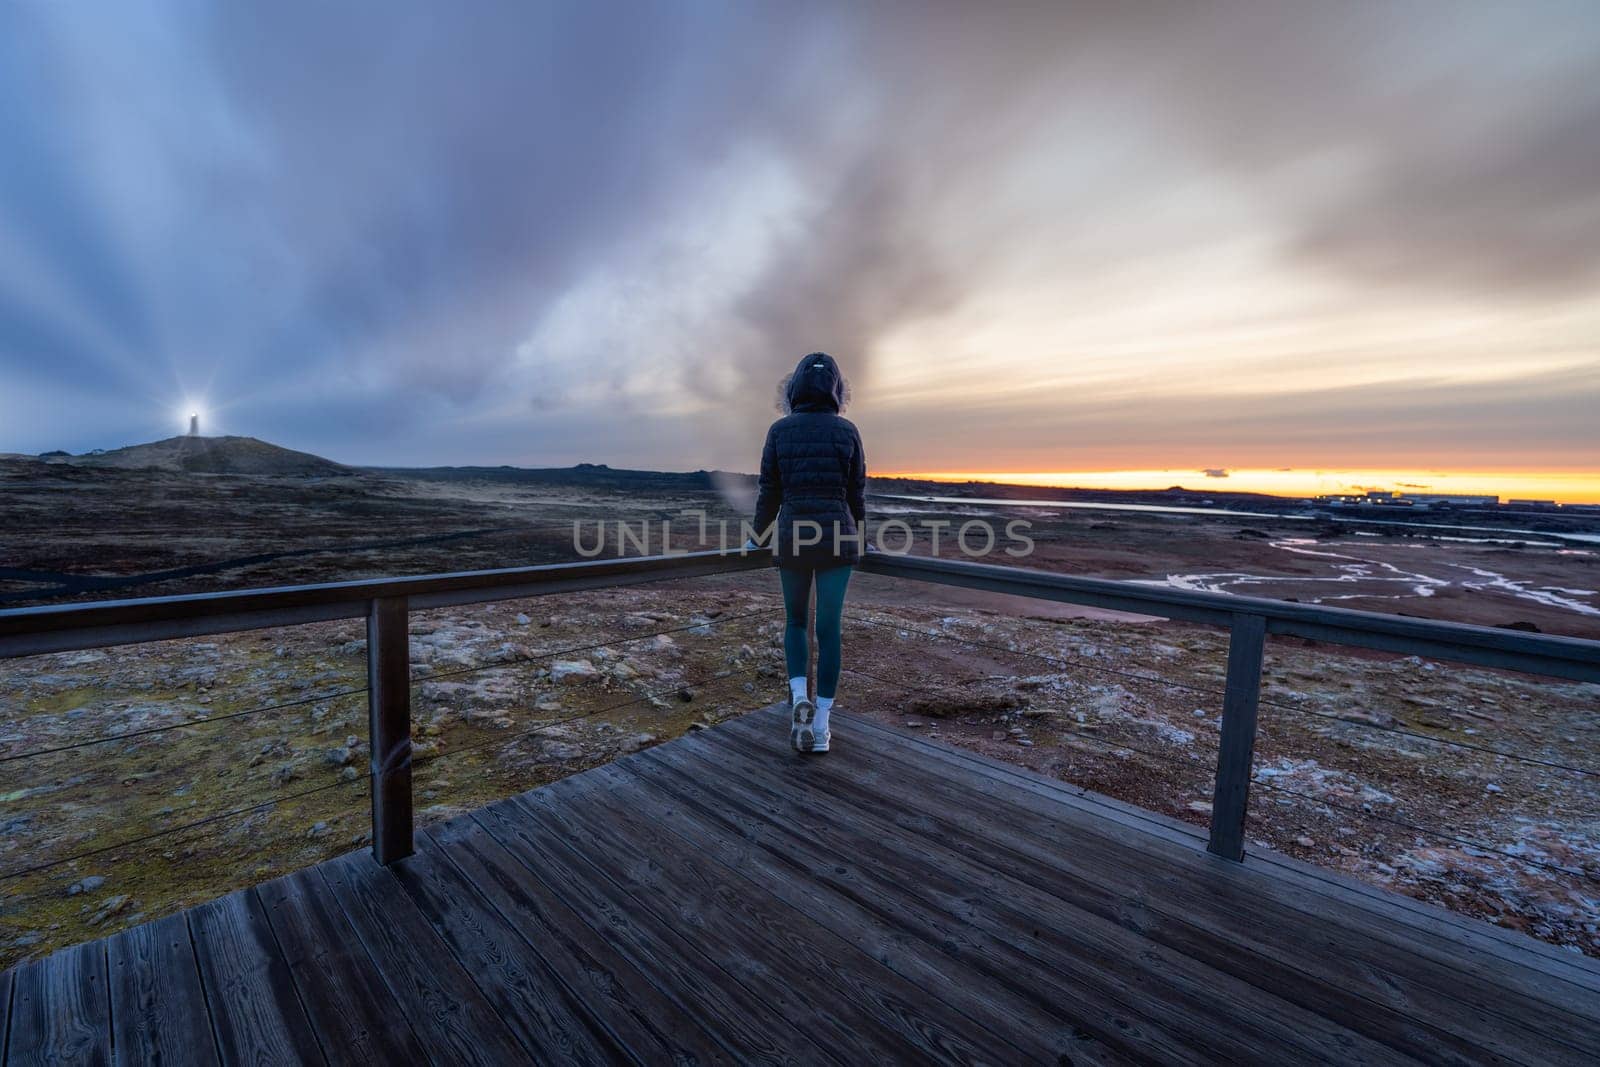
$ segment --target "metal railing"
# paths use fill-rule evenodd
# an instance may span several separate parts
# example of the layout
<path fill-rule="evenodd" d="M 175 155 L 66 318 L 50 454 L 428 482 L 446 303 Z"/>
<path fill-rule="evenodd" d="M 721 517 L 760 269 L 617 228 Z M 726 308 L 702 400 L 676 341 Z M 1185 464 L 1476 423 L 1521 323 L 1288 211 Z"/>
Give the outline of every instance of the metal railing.
<path fill-rule="evenodd" d="M 771 565 L 765 553 L 699 551 L 671 555 L 71 605 L 0 610 L 0 659 L 343 619 L 365 618 L 373 852 L 380 863 L 392 863 L 413 851 L 410 620 L 411 611 L 742 571 Z M 1600 642 L 1121 581 L 1090 579 L 968 561 L 869 552 L 859 566 L 866 573 L 1227 627 L 1230 634 L 1208 849 L 1229 860 L 1242 860 L 1265 640 L 1269 633 L 1588 682 L 1600 682 Z"/>
<path fill-rule="evenodd" d="M 389 864 L 413 852 L 410 613 L 415 611 L 717 574 L 768 566 L 765 555 L 700 551 L 669 555 L 167 597 L 0 610 L 0 659 L 329 621 L 365 618 L 373 852 L 380 863 Z M 36 752 L 7 757 L 19 760 Z"/>
<path fill-rule="evenodd" d="M 1208 849 L 1217 856 L 1242 861 L 1266 637 L 1272 634 L 1587 682 L 1600 682 L 1600 642 L 1496 628 L 1113 580 L 1091 579 L 961 560 L 868 553 L 859 569 L 868 573 L 1227 627 L 1229 641 Z"/>

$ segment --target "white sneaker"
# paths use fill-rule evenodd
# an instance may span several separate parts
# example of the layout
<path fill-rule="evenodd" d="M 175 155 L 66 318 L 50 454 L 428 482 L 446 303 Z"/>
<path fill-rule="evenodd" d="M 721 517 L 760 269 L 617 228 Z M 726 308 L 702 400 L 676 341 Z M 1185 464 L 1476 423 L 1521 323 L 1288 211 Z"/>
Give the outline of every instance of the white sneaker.
<path fill-rule="evenodd" d="M 812 751 L 815 741 L 814 733 L 811 727 L 815 711 L 813 703 L 807 698 L 792 703 L 791 743 L 797 752 Z"/>

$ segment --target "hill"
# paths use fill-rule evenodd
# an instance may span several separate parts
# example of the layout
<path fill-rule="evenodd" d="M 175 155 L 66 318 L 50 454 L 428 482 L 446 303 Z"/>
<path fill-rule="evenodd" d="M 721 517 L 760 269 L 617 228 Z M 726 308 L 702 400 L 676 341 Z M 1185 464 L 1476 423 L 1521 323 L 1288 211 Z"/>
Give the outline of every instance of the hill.
<path fill-rule="evenodd" d="M 156 469 L 174 472 L 290 476 L 336 476 L 356 473 L 350 468 L 314 455 L 285 448 L 250 437 L 178 437 L 107 451 L 74 456 L 50 455 L 41 457 L 53 462 L 82 466 L 127 469 Z"/>
<path fill-rule="evenodd" d="M 376 473 L 427 481 L 460 482 L 474 481 L 559 486 L 574 486 L 602 490 L 646 492 L 653 491 L 711 491 L 727 480 L 754 482 L 754 475 L 702 470 L 683 472 L 652 471 L 612 468 L 605 464 L 580 463 L 572 467 L 554 468 L 495 467 L 473 466 L 413 468 L 372 467 L 363 469 Z"/>

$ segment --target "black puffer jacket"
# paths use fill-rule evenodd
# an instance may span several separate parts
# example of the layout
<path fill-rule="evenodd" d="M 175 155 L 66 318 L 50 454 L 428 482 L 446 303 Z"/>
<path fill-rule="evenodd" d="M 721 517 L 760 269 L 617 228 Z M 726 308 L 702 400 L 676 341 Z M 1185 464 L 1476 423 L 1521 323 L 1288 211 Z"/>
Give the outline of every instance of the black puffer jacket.
<path fill-rule="evenodd" d="M 856 427 L 839 413 L 844 403 L 845 383 L 832 356 L 816 352 L 802 359 L 788 385 L 786 399 L 790 413 L 769 427 L 762 456 L 755 519 L 756 530 L 763 532 L 776 520 L 776 560 L 781 567 L 822 567 L 859 562 L 862 547 L 858 532 L 864 528 L 866 471 L 862 443 Z"/>

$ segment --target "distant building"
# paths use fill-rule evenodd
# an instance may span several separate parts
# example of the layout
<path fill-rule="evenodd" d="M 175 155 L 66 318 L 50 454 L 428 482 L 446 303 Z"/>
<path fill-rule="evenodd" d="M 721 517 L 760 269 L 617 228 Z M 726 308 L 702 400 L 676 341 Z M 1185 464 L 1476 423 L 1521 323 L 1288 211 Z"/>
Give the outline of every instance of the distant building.
<path fill-rule="evenodd" d="M 1552 499 L 1523 499 L 1513 498 L 1507 501 L 1509 506 L 1554 507 L 1557 503 Z"/>
<path fill-rule="evenodd" d="M 191 414 L 188 436 L 193 437 L 199 436 L 199 414 Z"/>
<path fill-rule="evenodd" d="M 1482 494 L 1448 494 L 1406 493 L 1400 497 L 1418 505 L 1496 506 L 1500 503 L 1498 495 Z"/>
<path fill-rule="evenodd" d="M 1412 501 L 1402 498 L 1393 491 L 1372 490 L 1361 493 L 1346 493 L 1318 495 L 1311 500 L 1313 504 L 1332 507 L 1358 506 L 1405 507 L 1412 506 Z"/>

